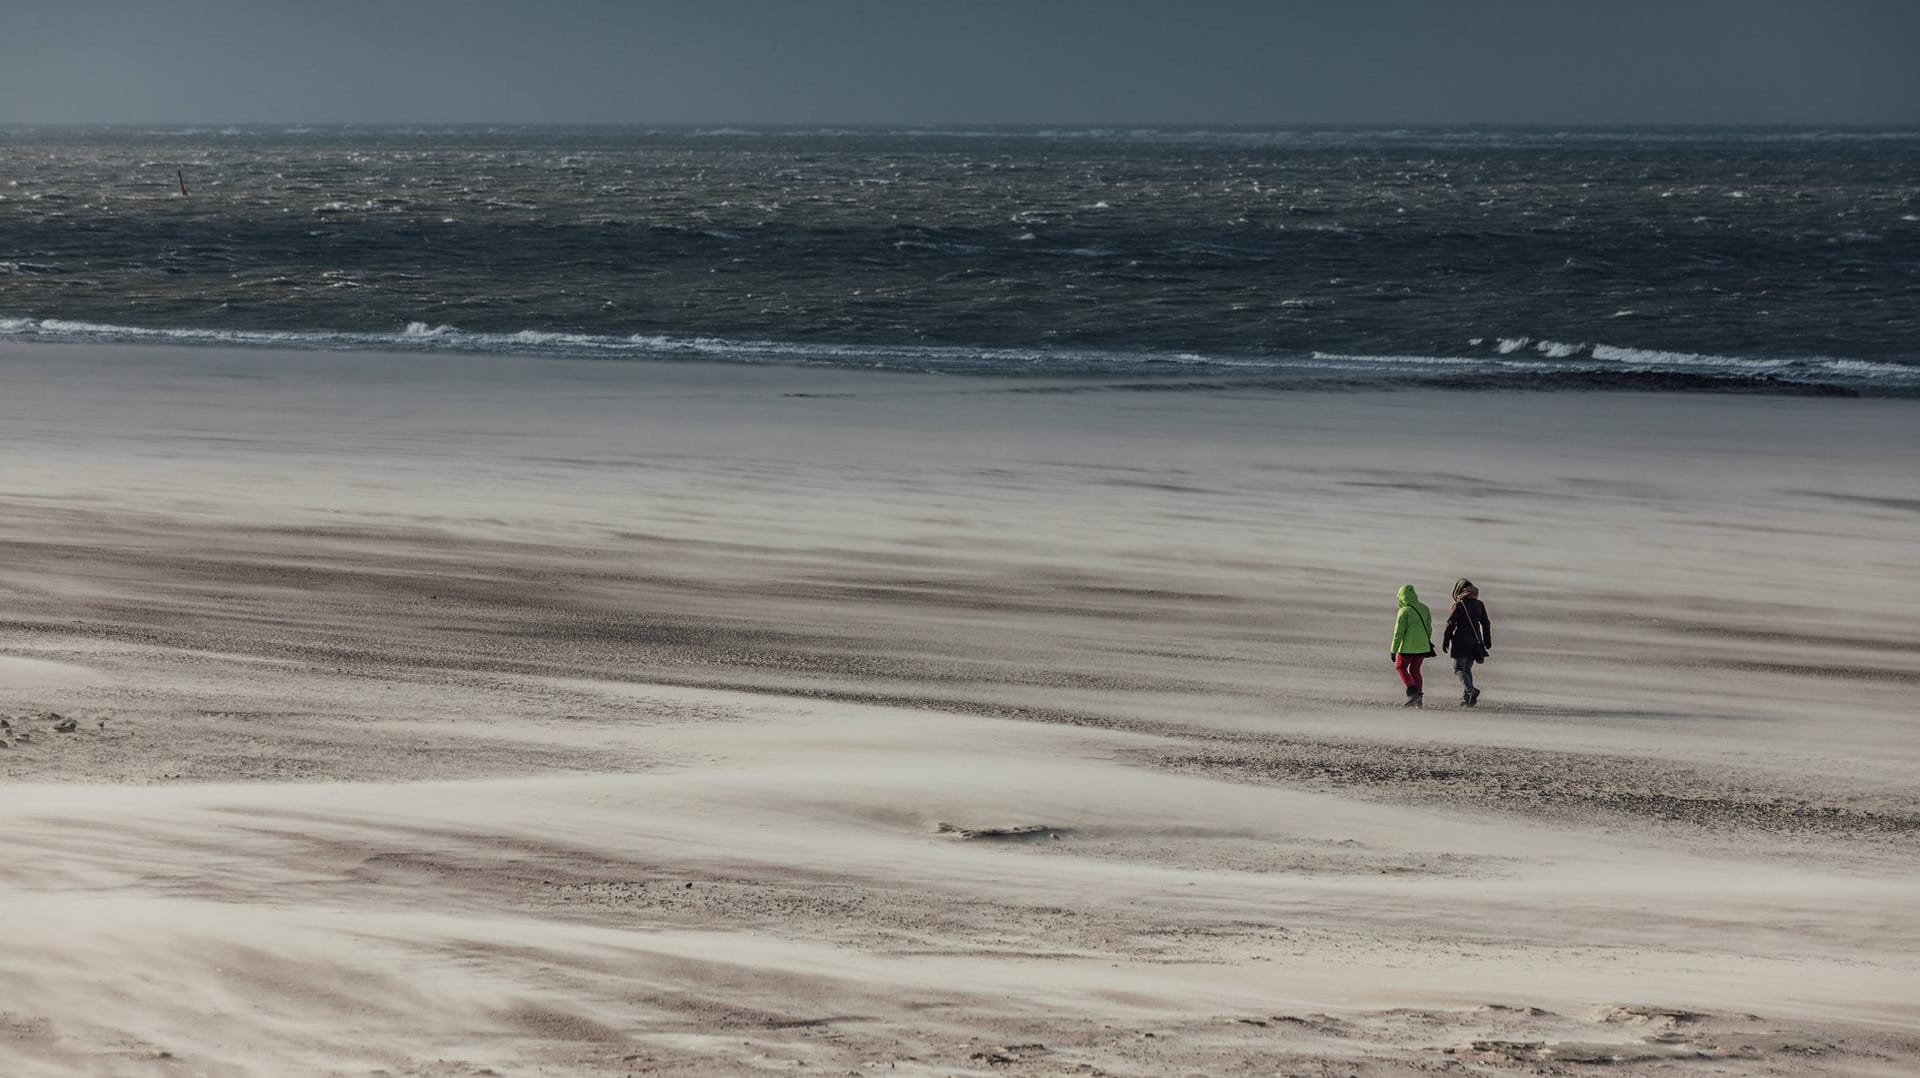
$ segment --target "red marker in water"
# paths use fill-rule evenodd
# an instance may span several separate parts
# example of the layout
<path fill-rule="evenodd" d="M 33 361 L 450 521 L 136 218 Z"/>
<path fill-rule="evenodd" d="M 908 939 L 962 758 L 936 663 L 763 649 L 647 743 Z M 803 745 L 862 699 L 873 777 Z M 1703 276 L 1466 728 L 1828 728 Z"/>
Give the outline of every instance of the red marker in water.
<path fill-rule="evenodd" d="M 184 181 L 183 170 L 177 169 L 176 174 L 179 181 L 179 188 L 180 194 L 184 197 L 190 195 Z"/>

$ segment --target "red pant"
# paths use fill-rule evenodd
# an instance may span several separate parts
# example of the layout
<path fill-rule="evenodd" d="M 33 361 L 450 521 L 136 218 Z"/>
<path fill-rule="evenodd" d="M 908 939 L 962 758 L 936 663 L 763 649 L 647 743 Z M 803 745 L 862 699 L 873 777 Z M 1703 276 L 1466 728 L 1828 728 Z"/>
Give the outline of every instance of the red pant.
<path fill-rule="evenodd" d="M 1394 665 L 1404 685 L 1416 693 L 1423 693 L 1421 669 L 1425 655 L 1412 655 L 1403 653 L 1396 656 Z"/>

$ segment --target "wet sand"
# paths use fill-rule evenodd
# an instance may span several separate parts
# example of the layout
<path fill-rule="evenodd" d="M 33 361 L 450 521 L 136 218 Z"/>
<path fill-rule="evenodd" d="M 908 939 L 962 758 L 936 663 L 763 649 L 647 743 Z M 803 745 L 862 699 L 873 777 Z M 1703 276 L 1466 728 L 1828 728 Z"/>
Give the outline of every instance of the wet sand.
<path fill-rule="evenodd" d="M 905 1074 L 1910 1074 L 1920 1067 L 1920 693 L 1919 405 L 1909 402 L 1609 394 L 1286 393 L 1218 385 L 1169 389 L 672 364 L 0 344 L 0 822 L 0 1074 Z M 1406 711 L 1386 655 L 1394 588 L 1411 581 L 1434 606 L 1456 574 L 1480 582 L 1496 623 L 1480 708 L 1463 710 L 1443 659 L 1429 662 L 1429 707 Z"/>

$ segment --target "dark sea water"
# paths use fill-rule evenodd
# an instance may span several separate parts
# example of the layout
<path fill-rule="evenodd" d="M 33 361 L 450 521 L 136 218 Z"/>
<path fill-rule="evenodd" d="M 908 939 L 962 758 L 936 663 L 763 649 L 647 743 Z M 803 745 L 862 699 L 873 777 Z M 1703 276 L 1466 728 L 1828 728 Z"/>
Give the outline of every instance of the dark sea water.
<path fill-rule="evenodd" d="M 1251 380 L 1277 384 L 1698 388 L 1909 395 L 1920 393 L 1920 130 L 1169 129 L 735 130 L 569 128 L 71 129 L 0 129 L 0 340 L 172 340 L 347 348 L 492 351 L 636 360 L 692 357 L 936 371 Z"/>

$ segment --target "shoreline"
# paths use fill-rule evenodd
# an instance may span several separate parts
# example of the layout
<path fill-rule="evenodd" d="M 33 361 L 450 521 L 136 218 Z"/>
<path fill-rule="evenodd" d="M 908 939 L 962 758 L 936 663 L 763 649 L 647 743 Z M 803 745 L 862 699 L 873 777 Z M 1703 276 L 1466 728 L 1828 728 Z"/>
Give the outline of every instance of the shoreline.
<path fill-rule="evenodd" d="M 210 348 L 224 351 L 384 355 L 394 357 L 494 357 L 533 361 L 583 361 L 617 363 L 709 363 L 754 368 L 829 369 L 1011 380 L 1027 385 L 1133 383 L 1125 388 L 1178 390 L 1184 380 L 1199 388 L 1323 392 L 1419 389 L 1465 392 L 1650 392 L 1920 400 L 1920 365 L 1819 356 L 1749 357 L 1517 338 L 1477 352 L 1421 354 L 1305 353 L 1294 355 L 1206 355 L 1177 351 L 761 340 L 666 334 L 611 336 L 556 331 L 472 332 L 415 321 L 401 331 L 283 330 L 149 328 L 0 316 L 0 348 Z M 46 336 L 24 326 L 44 323 L 61 327 Z"/>

